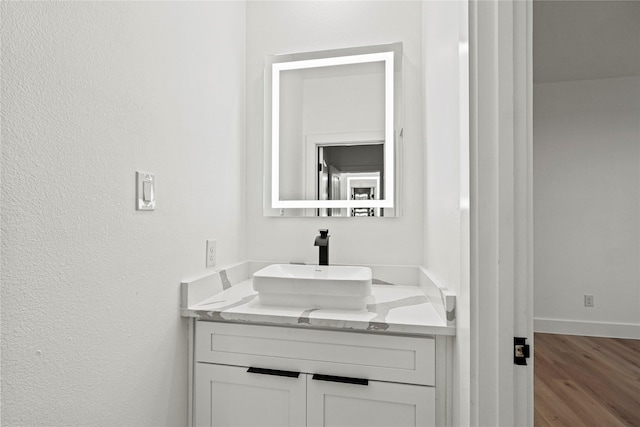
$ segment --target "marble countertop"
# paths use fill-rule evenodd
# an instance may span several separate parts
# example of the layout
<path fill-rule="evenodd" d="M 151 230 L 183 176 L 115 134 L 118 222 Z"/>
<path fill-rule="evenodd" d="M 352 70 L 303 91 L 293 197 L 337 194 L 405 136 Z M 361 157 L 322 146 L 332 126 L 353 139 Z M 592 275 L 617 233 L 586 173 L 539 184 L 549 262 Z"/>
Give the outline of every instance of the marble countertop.
<path fill-rule="evenodd" d="M 188 315 L 199 320 L 235 322 L 330 329 L 365 331 L 379 333 L 422 335 L 455 335 L 455 326 L 447 326 L 447 322 L 438 313 L 422 289 L 416 286 L 401 286 L 385 284 L 374 284 L 366 308 L 362 310 L 338 310 L 293 308 L 280 306 L 268 306 L 260 304 L 257 293 L 252 289 L 252 280 L 248 279 L 229 287 L 222 291 L 187 308 Z"/>

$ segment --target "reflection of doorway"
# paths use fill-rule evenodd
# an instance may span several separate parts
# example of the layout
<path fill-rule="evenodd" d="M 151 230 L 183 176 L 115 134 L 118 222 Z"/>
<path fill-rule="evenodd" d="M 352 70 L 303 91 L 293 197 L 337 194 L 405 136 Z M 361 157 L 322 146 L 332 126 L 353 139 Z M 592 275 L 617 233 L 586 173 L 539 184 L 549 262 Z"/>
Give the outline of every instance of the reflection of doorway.
<path fill-rule="evenodd" d="M 384 191 L 380 185 L 381 180 L 384 174 L 383 169 L 383 144 L 379 143 L 352 145 L 348 143 L 337 145 L 317 145 L 318 178 L 317 183 L 318 187 L 317 192 L 318 200 L 346 200 L 350 198 L 351 192 L 331 192 L 332 181 L 331 177 L 336 175 L 347 176 L 358 176 L 364 178 L 377 176 L 376 195 L 376 200 L 384 196 Z"/>
<path fill-rule="evenodd" d="M 309 200 L 350 200 L 350 194 L 346 188 L 346 174 L 361 173 L 376 174 L 379 178 L 379 193 L 375 199 L 382 200 L 385 196 L 384 181 L 385 177 L 384 166 L 384 131 L 368 131 L 366 132 L 357 132 L 330 134 L 311 134 L 306 136 L 305 153 L 305 170 L 304 174 L 305 198 Z M 339 177 L 341 191 L 331 191 L 336 184 L 335 176 Z M 346 217 L 346 209 L 323 210 L 327 211 L 343 211 Z"/>
<path fill-rule="evenodd" d="M 373 173 L 350 173 L 344 174 L 347 182 L 347 193 L 351 200 L 379 200 L 381 192 L 380 185 L 380 173 L 377 172 Z M 348 210 L 348 216 L 380 216 L 380 208 L 362 207 L 352 208 Z"/>

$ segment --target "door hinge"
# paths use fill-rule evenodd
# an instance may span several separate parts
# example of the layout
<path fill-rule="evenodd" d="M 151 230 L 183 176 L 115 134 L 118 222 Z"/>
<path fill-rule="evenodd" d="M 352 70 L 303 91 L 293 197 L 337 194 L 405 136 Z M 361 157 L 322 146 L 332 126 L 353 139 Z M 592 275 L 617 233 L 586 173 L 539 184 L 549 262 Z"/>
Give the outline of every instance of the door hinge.
<path fill-rule="evenodd" d="M 514 337 L 514 364 L 519 365 L 527 365 L 526 359 L 530 357 L 530 346 L 526 342 L 527 338 L 519 337 Z"/>

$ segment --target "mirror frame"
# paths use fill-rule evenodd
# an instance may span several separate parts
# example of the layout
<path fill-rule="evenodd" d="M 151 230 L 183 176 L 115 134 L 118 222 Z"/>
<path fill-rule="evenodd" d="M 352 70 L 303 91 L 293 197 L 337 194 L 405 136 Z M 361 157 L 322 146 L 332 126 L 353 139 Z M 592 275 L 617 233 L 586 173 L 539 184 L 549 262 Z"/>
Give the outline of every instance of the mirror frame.
<path fill-rule="evenodd" d="M 265 84 L 269 86 L 264 95 L 270 96 L 271 118 L 265 117 L 271 129 L 270 133 L 266 128 L 265 139 L 270 136 L 270 144 L 265 144 L 265 167 L 269 166 L 266 160 L 269 156 L 271 171 L 270 175 L 265 170 L 265 216 L 278 216 L 276 212 L 280 212 L 280 216 L 285 216 L 285 209 L 299 210 L 329 208 L 355 208 L 359 207 L 376 208 L 398 208 L 397 200 L 396 153 L 396 143 L 395 139 L 396 125 L 395 105 L 396 99 L 396 71 L 399 67 L 398 61 L 401 61 L 402 43 L 391 43 L 391 44 L 295 54 L 275 55 L 267 60 Z M 384 130 L 384 178 L 385 198 L 376 200 L 280 200 L 280 99 L 280 73 L 284 71 L 365 63 L 383 62 L 385 71 L 384 78 L 385 105 Z"/>

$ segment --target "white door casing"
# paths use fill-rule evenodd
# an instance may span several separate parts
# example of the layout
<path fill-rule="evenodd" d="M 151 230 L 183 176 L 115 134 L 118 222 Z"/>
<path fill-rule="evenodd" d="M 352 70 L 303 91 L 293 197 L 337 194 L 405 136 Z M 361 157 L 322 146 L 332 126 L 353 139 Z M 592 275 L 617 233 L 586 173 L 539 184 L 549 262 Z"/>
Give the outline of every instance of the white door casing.
<path fill-rule="evenodd" d="M 513 362 L 513 336 L 526 337 L 533 345 L 532 214 L 532 4 L 530 0 L 472 0 L 470 4 L 470 119 L 471 227 L 471 425 L 514 426 L 533 425 L 533 356 L 528 361 L 528 366 L 516 366 Z"/>

